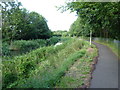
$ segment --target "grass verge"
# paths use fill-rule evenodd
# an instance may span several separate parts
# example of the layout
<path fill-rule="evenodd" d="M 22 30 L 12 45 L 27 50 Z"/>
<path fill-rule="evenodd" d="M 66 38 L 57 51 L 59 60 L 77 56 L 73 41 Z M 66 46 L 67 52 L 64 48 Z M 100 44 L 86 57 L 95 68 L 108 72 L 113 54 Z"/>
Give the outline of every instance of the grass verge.
<path fill-rule="evenodd" d="M 119 54 L 120 49 L 118 45 L 116 45 L 113 43 L 102 41 L 95 40 L 96 43 L 102 44 L 109 47 L 118 58 L 120 59 L 120 52 Z"/>
<path fill-rule="evenodd" d="M 92 67 L 91 67 L 93 63 L 93 58 L 97 56 L 97 47 L 96 49 L 94 45 L 91 46 L 95 48 L 91 48 L 92 51 L 91 52 L 87 51 L 83 57 L 78 59 L 71 67 L 68 71 L 66 71 L 65 75 L 61 78 L 60 82 L 57 83 L 55 87 L 58 88 L 78 88 L 89 87 L 91 76 L 91 71 Z M 89 47 L 88 49 L 90 49 Z"/>

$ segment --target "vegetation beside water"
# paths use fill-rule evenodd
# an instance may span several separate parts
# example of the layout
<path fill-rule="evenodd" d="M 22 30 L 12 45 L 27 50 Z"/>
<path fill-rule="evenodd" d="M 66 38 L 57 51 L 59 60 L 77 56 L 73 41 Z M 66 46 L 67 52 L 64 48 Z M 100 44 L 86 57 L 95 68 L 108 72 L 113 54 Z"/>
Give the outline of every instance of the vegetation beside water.
<path fill-rule="evenodd" d="M 18 55 L 29 52 L 32 50 L 42 47 L 53 45 L 55 45 L 58 41 L 63 40 L 59 38 L 61 37 L 51 37 L 51 38 L 44 40 L 45 39 L 40 39 L 26 40 L 16 40 L 9 44 L 10 43 L 4 42 L 2 44 L 3 48 L 2 46 L 2 52 L 3 56 L 13 56 Z"/>
<path fill-rule="evenodd" d="M 5 87 L 14 88 L 18 87 L 27 88 L 40 88 L 44 87 L 46 88 L 55 86 L 58 81 L 59 83 L 61 78 L 65 73 L 71 66 L 75 61 L 81 58 L 86 55 L 87 52 L 86 49 L 89 48 L 89 42 L 77 39 L 78 38 L 71 38 L 71 39 L 56 47 L 52 46 L 50 46 L 39 48 L 28 53 L 24 55 L 14 57 L 14 59 L 12 60 L 7 61 L 3 61 L 3 82 L 4 80 L 3 86 Z M 88 63 L 89 63 L 90 58 L 89 56 Z M 90 72 L 89 70 L 88 73 Z"/>

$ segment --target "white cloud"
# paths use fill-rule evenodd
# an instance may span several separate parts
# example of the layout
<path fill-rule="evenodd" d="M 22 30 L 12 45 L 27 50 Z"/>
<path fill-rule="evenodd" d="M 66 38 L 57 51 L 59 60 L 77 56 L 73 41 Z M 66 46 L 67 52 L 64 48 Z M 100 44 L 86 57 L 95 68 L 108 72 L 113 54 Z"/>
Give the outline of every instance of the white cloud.
<path fill-rule="evenodd" d="M 71 24 L 75 21 L 77 17 L 75 15 L 77 14 L 73 13 L 69 13 L 69 11 L 62 13 L 60 12 L 62 11 L 57 11 L 57 7 L 56 9 L 55 6 L 59 6 L 64 5 L 65 1 L 66 0 L 17 0 L 21 2 L 22 2 L 23 6 L 24 7 L 28 9 L 30 11 L 35 11 L 42 15 L 46 18 L 48 22 L 47 22 L 50 29 L 53 30 L 68 30 Z"/>

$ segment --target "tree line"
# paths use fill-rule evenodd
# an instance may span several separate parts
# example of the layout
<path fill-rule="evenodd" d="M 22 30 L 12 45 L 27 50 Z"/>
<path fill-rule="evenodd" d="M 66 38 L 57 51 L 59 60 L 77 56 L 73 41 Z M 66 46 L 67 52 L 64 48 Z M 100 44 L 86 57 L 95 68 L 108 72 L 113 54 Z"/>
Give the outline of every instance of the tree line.
<path fill-rule="evenodd" d="M 4 41 L 8 41 L 19 40 L 24 39 L 22 40 L 37 39 L 46 39 L 51 37 L 52 33 L 47 24 L 47 20 L 41 15 L 36 12 L 29 12 L 27 9 L 23 8 L 22 9 L 22 4 L 19 2 L 2 2 L 1 7 L 2 5 L 2 37 Z"/>
<path fill-rule="evenodd" d="M 97 37 L 111 38 L 115 39 L 120 40 L 120 2 L 70 2 L 66 4 L 67 5 L 59 8 L 61 8 L 65 11 L 66 10 L 70 10 L 72 12 L 76 12 L 78 17 L 76 21 L 72 24 L 70 28 L 70 32 L 69 32 L 71 36 L 88 36 L 90 35 L 90 31 L 92 32 L 92 36 Z"/>

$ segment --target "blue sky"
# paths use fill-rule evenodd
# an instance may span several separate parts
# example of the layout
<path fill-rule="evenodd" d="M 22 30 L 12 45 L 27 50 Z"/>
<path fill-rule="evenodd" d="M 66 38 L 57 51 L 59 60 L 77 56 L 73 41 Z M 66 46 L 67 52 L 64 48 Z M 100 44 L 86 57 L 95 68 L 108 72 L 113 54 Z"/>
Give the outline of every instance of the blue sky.
<path fill-rule="evenodd" d="M 76 13 L 71 13 L 68 11 L 67 11 L 63 13 L 61 13 L 60 9 L 58 12 L 56 7 L 55 9 L 55 6 L 60 6 L 65 4 L 65 0 L 17 0 L 21 2 L 22 2 L 23 7 L 30 11 L 35 11 L 40 14 L 44 16 L 48 22 L 47 23 L 49 27 L 52 31 L 61 30 L 69 30 L 71 24 L 76 20 L 77 16 L 76 15 L 75 17 Z"/>

